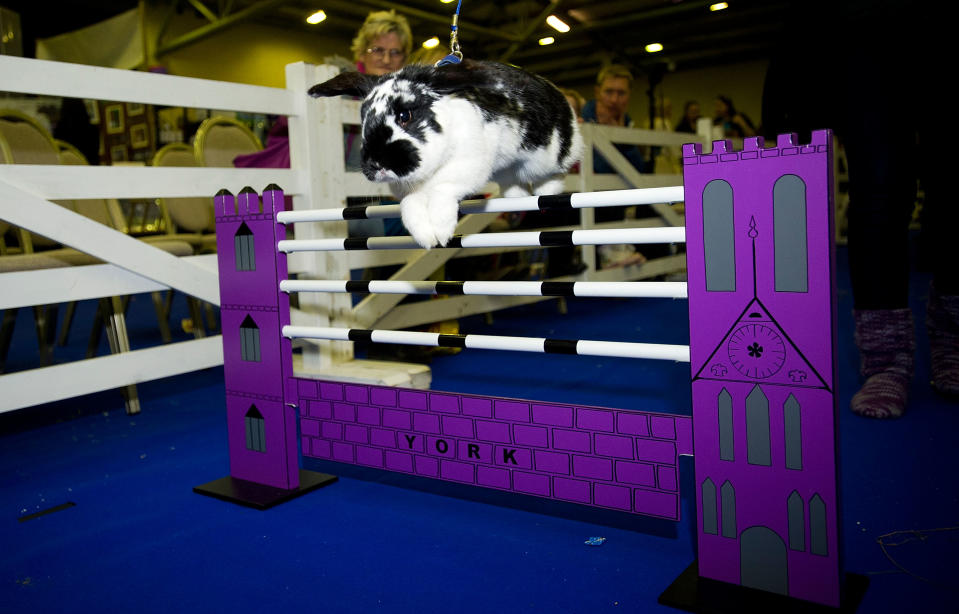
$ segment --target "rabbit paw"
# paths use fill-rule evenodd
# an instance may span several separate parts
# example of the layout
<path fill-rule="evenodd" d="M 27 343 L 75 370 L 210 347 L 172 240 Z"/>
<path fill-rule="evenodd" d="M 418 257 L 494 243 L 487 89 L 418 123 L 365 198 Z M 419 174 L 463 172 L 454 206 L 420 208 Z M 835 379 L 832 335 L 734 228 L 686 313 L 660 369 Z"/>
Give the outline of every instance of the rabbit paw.
<path fill-rule="evenodd" d="M 442 246 L 446 245 L 455 232 L 458 220 L 459 206 L 459 199 L 446 195 L 439 195 L 435 194 L 430 198 L 429 205 L 429 209 L 433 230 L 437 243 Z"/>
<path fill-rule="evenodd" d="M 558 178 L 554 177 L 534 186 L 533 193 L 535 195 L 554 195 L 563 192 L 564 188 L 564 179 L 561 177 Z"/>
<path fill-rule="evenodd" d="M 429 249 L 437 244 L 437 240 L 430 217 L 427 198 L 421 194 L 409 194 L 401 200 L 401 218 L 404 226 L 416 243 L 424 248 Z"/>
<path fill-rule="evenodd" d="M 525 187 L 516 183 L 505 188 L 502 192 L 502 196 L 508 198 L 531 196 L 529 190 Z"/>

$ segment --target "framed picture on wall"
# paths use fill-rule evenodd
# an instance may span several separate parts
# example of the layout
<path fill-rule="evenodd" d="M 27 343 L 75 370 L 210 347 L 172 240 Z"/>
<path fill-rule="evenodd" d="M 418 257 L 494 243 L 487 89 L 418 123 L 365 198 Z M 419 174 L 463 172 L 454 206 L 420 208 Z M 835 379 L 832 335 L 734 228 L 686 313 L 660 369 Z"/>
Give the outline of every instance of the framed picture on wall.
<path fill-rule="evenodd" d="M 99 106 L 96 100 L 85 99 L 84 104 L 88 114 L 90 123 L 95 125 L 100 123 L 100 119 Z"/>
<path fill-rule="evenodd" d="M 115 145 L 110 148 L 110 159 L 115 162 L 122 161 L 126 161 L 129 159 L 127 151 L 127 147 L 124 143 L 119 145 Z"/>
<path fill-rule="evenodd" d="M 124 132 L 124 122 L 122 105 L 118 104 L 105 106 L 106 124 L 106 130 L 108 134 L 116 134 Z"/>
<path fill-rule="evenodd" d="M 127 115 L 132 116 L 138 115 L 142 115 L 144 111 L 144 105 L 141 103 L 126 103 Z"/>
<path fill-rule="evenodd" d="M 135 148 L 144 148 L 149 146 L 149 138 L 147 128 L 147 124 L 143 123 L 131 126 L 130 131 L 131 145 Z"/>

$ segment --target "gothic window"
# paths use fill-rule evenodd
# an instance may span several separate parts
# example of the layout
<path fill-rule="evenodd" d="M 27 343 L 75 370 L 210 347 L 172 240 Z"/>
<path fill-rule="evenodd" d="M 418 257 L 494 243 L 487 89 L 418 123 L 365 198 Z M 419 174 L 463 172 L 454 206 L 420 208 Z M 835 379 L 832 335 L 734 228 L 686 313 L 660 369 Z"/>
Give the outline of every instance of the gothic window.
<path fill-rule="evenodd" d="M 243 361 L 260 362 L 260 333 L 258 328 L 252 318 L 248 315 L 244 320 L 240 328 L 241 350 L 241 355 Z"/>
<path fill-rule="evenodd" d="M 733 413 L 732 400 L 731 396 L 724 387 L 718 397 L 719 440 L 720 450 L 720 460 L 734 461 L 733 418 Z"/>
<path fill-rule="evenodd" d="M 749 464 L 771 466 L 770 453 L 769 413 L 768 399 L 757 384 L 746 398 L 746 424 L 747 446 L 747 459 Z"/>
<path fill-rule="evenodd" d="M 812 498 L 809 504 L 810 532 L 810 552 L 817 555 L 828 556 L 827 530 L 826 509 L 825 504 L 820 495 L 816 494 Z"/>
<path fill-rule="evenodd" d="M 805 527 L 804 504 L 802 499 L 797 491 L 793 491 L 788 498 L 787 503 L 788 526 L 789 542 L 789 549 L 800 551 L 805 551 Z"/>
<path fill-rule="evenodd" d="M 722 522 L 722 537 L 737 538 L 736 521 L 736 507 L 735 490 L 731 483 L 727 480 L 722 486 L 720 490 Z"/>
<path fill-rule="evenodd" d="M 787 292 L 808 292 L 807 233 L 806 208 L 806 186 L 802 179 L 795 175 L 785 175 L 776 181 L 774 188 L 775 281 L 776 291 Z"/>
<path fill-rule="evenodd" d="M 702 510 L 703 532 L 714 535 L 718 534 L 717 523 L 717 514 L 716 489 L 714 484 L 711 479 L 707 478 L 702 485 Z"/>
<path fill-rule="evenodd" d="M 235 234 L 234 241 L 236 271 L 254 271 L 256 268 L 254 242 L 254 236 L 247 225 L 243 223 Z"/>
<path fill-rule="evenodd" d="M 735 251 L 733 206 L 733 189 L 727 181 L 717 179 L 708 183 L 703 191 L 702 206 L 704 256 L 706 272 L 706 291 L 736 291 Z"/>
<path fill-rule="evenodd" d="M 265 452 L 265 421 L 262 415 L 254 405 L 250 407 L 245 416 L 245 428 L 246 446 L 248 450 L 259 452 Z"/>
<path fill-rule="evenodd" d="M 786 469 L 802 470 L 802 446 L 800 405 L 794 395 L 790 394 L 784 405 L 785 455 Z"/>

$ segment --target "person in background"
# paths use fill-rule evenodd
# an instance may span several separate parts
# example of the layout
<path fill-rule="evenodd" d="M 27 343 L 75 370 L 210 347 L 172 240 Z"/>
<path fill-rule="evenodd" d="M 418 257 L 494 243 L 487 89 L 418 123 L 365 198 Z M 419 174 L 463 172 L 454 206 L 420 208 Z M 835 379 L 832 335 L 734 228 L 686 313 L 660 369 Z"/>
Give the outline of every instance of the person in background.
<path fill-rule="evenodd" d="M 421 47 L 411 53 L 408 59 L 408 64 L 434 65 L 445 57 L 450 54 L 450 50 L 445 46 L 441 44 L 431 48 Z"/>
<path fill-rule="evenodd" d="M 696 133 L 697 129 L 696 124 L 701 115 L 699 101 L 691 100 L 685 103 L 682 120 L 675 126 L 675 131 L 680 132 Z"/>
<path fill-rule="evenodd" d="M 625 66 L 612 64 L 605 67 L 598 72 L 595 88 L 595 98 L 585 103 L 581 111 L 582 120 L 587 123 L 594 123 L 613 126 L 635 127 L 632 119 L 627 112 L 631 92 L 632 74 Z M 634 167 L 641 172 L 648 172 L 650 165 L 636 145 L 616 145 L 617 150 L 624 155 Z M 594 173 L 614 173 L 614 169 L 598 152 L 594 150 Z"/>
<path fill-rule="evenodd" d="M 381 76 L 398 70 L 404 65 L 412 50 L 412 34 L 406 18 L 392 10 L 386 11 L 377 11 L 369 14 L 352 41 L 351 50 L 359 72 L 376 76 Z"/>
<path fill-rule="evenodd" d="M 558 88 L 565 97 L 572 107 L 577 118 L 577 121 L 582 122 L 582 109 L 586 103 L 584 98 L 576 90 L 565 88 Z"/>
<path fill-rule="evenodd" d="M 723 138 L 742 138 L 756 136 L 756 131 L 755 126 L 746 114 L 737 111 L 731 99 L 726 96 L 721 95 L 716 97 L 715 106 L 714 127 L 721 128 Z"/>

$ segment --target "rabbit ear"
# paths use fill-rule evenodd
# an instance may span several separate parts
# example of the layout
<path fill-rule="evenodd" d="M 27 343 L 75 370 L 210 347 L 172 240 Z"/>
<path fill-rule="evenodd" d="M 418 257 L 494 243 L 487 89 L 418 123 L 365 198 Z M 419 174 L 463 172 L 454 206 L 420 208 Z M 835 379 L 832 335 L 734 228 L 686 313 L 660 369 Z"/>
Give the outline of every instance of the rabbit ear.
<path fill-rule="evenodd" d="M 441 94 L 447 94 L 469 88 L 482 88 L 486 79 L 482 72 L 477 70 L 477 65 L 469 60 L 464 60 L 460 63 L 448 64 L 436 67 L 430 80 L 431 87 Z"/>
<path fill-rule="evenodd" d="M 308 94 L 313 97 L 328 97 L 346 95 L 357 97 L 365 97 L 371 90 L 379 78 L 353 71 L 347 71 L 325 82 L 313 86 L 308 90 Z"/>

